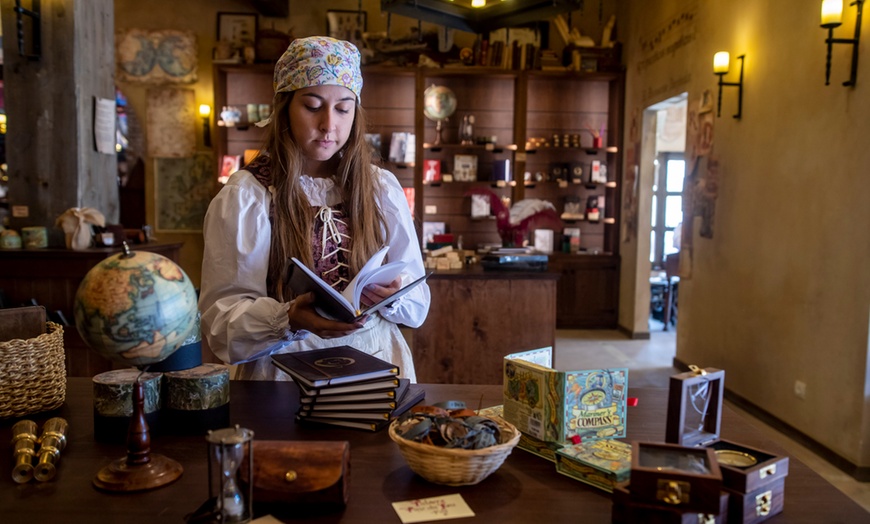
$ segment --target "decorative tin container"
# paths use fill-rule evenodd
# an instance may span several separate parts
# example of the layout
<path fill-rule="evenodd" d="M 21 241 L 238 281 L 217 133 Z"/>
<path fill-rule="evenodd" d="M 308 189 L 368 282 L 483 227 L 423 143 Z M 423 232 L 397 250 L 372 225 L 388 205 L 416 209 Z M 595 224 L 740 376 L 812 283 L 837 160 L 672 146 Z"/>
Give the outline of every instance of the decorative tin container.
<path fill-rule="evenodd" d="M 627 481 L 631 471 L 631 445 L 622 441 L 610 439 L 600 439 L 576 445 L 569 445 L 555 451 L 556 468 L 558 472 L 609 492 L 613 492 L 614 486 L 619 483 Z"/>
<path fill-rule="evenodd" d="M 48 245 L 48 236 L 46 227 L 36 226 L 31 226 L 21 228 L 21 234 L 23 242 L 23 246 L 28 249 L 41 248 L 46 248 Z"/>

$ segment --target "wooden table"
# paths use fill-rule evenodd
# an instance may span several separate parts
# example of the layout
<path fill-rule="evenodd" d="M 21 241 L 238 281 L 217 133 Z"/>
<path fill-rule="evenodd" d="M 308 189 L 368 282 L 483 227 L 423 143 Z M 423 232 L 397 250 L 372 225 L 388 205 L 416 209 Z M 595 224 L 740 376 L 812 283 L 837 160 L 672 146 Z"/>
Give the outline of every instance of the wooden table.
<path fill-rule="evenodd" d="M 284 382 L 233 382 L 231 388 L 231 421 L 254 431 L 256 439 L 348 440 L 351 444 L 350 501 L 346 509 L 314 514 L 298 508 L 287 522 L 336 523 L 400 523 L 390 503 L 459 492 L 477 516 L 461 522 L 518 523 L 608 523 L 611 518 L 610 494 L 556 473 L 553 464 L 516 448 L 500 469 L 476 486 L 449 487 L 430 484 L 411 472 L 385 430 L 377 433 L 295 425 L 292 415 L 299 403 L 294 384 Z M 69 440 L 53 482 L 16 484 L 11 480 L 11 420 L 0 421 L 0 442 L 7 443 L 6 451 L 0 454 L 0 469 L 4 472 L 0 494 L 0 514 L 3 522 L 129 523 L 182 522 L 183 516 L 197 508 L 208 496 L 205 438 L 194 436 L 154 436 L 151 450 L 178 460 L 186 471 L 176 483 L 153 491 L 129 494 L 110 494 L 98 491 L 90 483 L 100 468 L 125 454 L 123 446 L 100 444 L 93 441 L 91 381 L 85 378 L 71 378 L 65 406 L 58 413 L 70 421 Z M 867 512 L 802 463 L 792 457 L 785 485 L 785 511 L 768 522 L 772 523 L 829 523 L 868 522 Z M 629 393 L 639 398 L 639 405 L 628 411 L 628 436 L 630 440 L 663 441 L 667 390 L 634 388 Z M 500 386 L 425 385 L 428 403 L 458 398 L 487 406 L 501 404 Z M 785 453 L 727 405 L 723 411 L 723 437 L 779 454 Z M 31 418 L 41 425 L 51 414 Z"/>
<path fill-rule="evenodd" d="M 548 272 L 512 271 L 497 270 L 485 271 L 479 265 L 460 270 L 438 271 L 428 279 L 432 299 L 427 320 L 413 335 L 413 349 L 417 380 L 422 383 L 457 384 L 493 384 L 502 382 L 503 357 L 507 354 L 555 345 L 556 311 L 556 282 L 560 275 Z"/>

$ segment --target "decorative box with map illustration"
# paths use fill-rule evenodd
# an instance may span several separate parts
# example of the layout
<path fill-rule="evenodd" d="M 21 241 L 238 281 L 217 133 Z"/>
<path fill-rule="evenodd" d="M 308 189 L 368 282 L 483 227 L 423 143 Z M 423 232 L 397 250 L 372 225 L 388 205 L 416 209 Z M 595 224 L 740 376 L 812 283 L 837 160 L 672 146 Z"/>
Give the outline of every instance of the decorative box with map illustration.
<path fill-rule="evenodd" d="M 553 356 L 552 346 L 508 355 L 504 359 L 503 395 L 504 399 L 504 418 L 516 426 L 522 432 L 545 442 L 567 443 L 576 439 L 619 438 L 624 437 L 626 432 L 626 420 L 625 415 L 628 379 L 628 369 L 624 368 L 566 371 L 558 371 L 552 368 Z"/>
<path fill-rule="evenodd" d="M 631 470 L 631 444 L 619 440 L 602 438 L 575 445 L 565 446 L 556 451 L 556 470 L 560 473 L 612 493 L 614 485 L 628 480 Z"/>

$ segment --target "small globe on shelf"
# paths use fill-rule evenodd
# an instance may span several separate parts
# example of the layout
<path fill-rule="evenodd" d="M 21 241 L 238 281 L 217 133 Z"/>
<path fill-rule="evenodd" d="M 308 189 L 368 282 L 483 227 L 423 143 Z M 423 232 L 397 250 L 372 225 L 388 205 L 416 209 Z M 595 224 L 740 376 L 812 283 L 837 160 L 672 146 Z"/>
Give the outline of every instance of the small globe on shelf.
<path fill-rule="evenodd" d="M 181 347 L 196 324 L 197 298 L 195 289 L 186 273 L 174 262 L 159 254 L 142 251 L 129 251 L 125 243 L 125 251 L 103 260 L 87 273 L 79 287 L 74 300 L 74 314 L 77 329 L 85 343 L 99 354 L 115 362 L 140 368 L 163 361 Z"/>
<path fill-rule="evenodd" d="M 436 136 L 433 145 L 440 145 L 442 142 L 442 130 L 443 122 L 447 120 L 455 111 L 457 106 L 457 100 L 456 96 L 452 90 L 445 86 L 432 85 L 424 91 L 423 110 L 425 116 L 431 120 L 436 121 Z"/>

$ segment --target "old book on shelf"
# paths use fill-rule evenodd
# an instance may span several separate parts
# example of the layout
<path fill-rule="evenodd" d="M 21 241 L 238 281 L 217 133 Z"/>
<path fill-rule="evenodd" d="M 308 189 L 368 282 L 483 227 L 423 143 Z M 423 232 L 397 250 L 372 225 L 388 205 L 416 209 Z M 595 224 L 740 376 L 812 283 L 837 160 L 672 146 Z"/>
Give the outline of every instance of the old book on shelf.
<path fill-rule="evenodd" d="M 565 443 L 575 439 L 620 438 L 626 435 L 626 421 L 625 412 L 627 396 L 628 372 L 627 368 L 560 371 L 552 368 L 552 346 L 509 355 L 504 358 L 504 418 L 515 425 L 520 431 L 545 442 Z"/>
<path fill-rule="evenodd" d="M 332 347 L 291 353 L 274 354 L 271 358 L 274 365 L 290 375 L 296 381 L 310 388 L 317 388 L 328 386 L 360 382 L 380 378 L 391 378 L 399 375 L 399 367 L 349 346 Z"/>
<path fill-rule="evenodd" d="M 348 284 L 343 292 L 338 292 L 295 257 L 291 257 L 289 283 L 294 292 L 298 294 L 313 292 L 315 296 L 315 307 L 322 316 L 343 322 L 352 323 L 393 303 L 426 279 L 428 275 L 423 276 L 408 284 L 389 297 L 375 304 L 368 306 L 361 304 L 362 292 L 365 287 L 374 284 L 387 286 L 408 266 L 404 261 L 395 261 L 383 264 L 389 246 L 385 246 L 374 255 Z"/>

